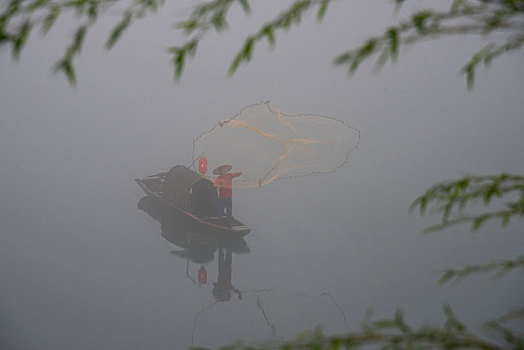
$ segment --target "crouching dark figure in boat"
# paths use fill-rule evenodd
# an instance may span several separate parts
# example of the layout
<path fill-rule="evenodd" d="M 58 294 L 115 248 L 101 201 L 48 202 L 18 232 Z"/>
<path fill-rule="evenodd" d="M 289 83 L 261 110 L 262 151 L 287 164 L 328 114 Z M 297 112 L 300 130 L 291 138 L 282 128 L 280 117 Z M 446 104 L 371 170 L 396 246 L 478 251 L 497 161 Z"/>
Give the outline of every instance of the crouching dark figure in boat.
<path fill-rule="evenodd" d="M 218 189 L 218 211 L 217 215 L 220 219 L 224 218 L 224 214 L 228 220 L 232 217 L 232 179 L 241 175 L 242 175 L 242 172 L 237 172 L 229 173 L 233 167 L 230 165 L 222 165 L 213 170 L 214 175 L 218 175 L 213 185 Z"/>

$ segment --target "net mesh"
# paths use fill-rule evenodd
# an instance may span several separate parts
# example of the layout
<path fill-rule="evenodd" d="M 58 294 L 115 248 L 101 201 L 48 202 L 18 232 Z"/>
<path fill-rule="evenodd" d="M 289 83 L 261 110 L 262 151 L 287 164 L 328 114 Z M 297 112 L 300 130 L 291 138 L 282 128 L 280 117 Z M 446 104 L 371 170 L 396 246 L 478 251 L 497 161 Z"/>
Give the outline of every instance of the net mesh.
<path fill-rule="evenodd" d="M 302 176 L 314 173 L 326 173 L 333 172 L 347 162 L 349 152 L 357 147 L 359 140 L 359 131 L 336 119 L 324 116 L 300 114 L 296 115 L 281 113 L 270 101 L 246 107 L 234 117 L 219 123 L 212 129 L 193 141 L 193 160 L 195 164 L 203 156 L 207 158 L 208 170 L 206 176 L 213 176 L 211 171 L 222 164 L 231 164 L 234 171 L 242 171 L 242 176 L 233 181 L 233 186 L 246 188 L 263 186 L 277 179 Z"/>

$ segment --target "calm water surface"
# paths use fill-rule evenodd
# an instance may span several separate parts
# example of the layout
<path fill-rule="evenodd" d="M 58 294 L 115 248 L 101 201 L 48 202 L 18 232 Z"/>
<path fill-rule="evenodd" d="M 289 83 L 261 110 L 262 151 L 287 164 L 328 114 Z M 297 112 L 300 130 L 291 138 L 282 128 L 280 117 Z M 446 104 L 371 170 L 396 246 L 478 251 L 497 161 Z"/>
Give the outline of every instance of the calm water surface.
<path fill-rule="evenodd" d="M 255 343 L 264 340 L 281 341 L 321 325 L 328 334 L 357 329 L 367 308 L 375 307 L 377 317 L 391 316 L 398 307 L 404 310 L 408 321 L 417 324 L 443 322 L 442 303 L 450 303 L 460 317 L 478 327 L 482 321 L 518 306 L 522 301 L 523 277 L 515 272 L 504 279 L 473 277 L 458 286 L 436 287 L 436 280 L 444 267 L 480 262 L 490 257 L 502 257 L 519 253 L 522 247 L 517 225 L 510 226 L 503 235 L 497 225 L 489 226 L 496 233 L 471 235 L 466 227 L 424 237 L 419 231 L 430 222 L 408 214 L 407 208 L 417 189 L 407 193 L 389 187 L 359 180 L 366 171 L 366 161 L 356 154 L 348 166 L 331 175 L 278 181 L 264 188 L 236 191 L 234 197 L 234 215 L 251 227 L 253 231 L 241 241 L 223 242 L 200 234 L 157 210 L 132 179 L 165 170 L 140 161 L 140 155 L 119 161 L 116 156 L 94 152 L 77 159 L 72 149 L 51 147 L 50 140 L 44 149 L 34 148 L 24 156 L 46 154 L 30 166 L 15 157 L 5 157 L 9 168 L 2 168 L 2 175 L 1 218 L 0 273 L 2 277 L 0 292 L 1 349 L 184 349 L 192 345 L 214 347 L 240 339 Z"/>

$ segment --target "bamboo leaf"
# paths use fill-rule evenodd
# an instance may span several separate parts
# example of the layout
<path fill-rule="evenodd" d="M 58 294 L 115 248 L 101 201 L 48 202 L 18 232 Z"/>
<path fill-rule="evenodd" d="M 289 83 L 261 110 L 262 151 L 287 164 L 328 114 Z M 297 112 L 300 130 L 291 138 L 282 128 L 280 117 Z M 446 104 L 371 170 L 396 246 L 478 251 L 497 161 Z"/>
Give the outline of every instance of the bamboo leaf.
<path fill-rule="evenodd" d="M 377 72 L 380 71 L 387 62 L 387 61 L 390 56 L 390 54 L 388 50 L 383 50 L 379 56 L 374 66 L 374 70 Z"/>
<path fill-rule="evenodd" d="M 42 27 L 42 31 L 45 33 L 49 32 L 49 31 L 52 27 L 56 21 L 56 20 L 60 14 L 61 10 L 58 6 L 52 6 L 49 10 L 46 16 L 43 21 Z"/>
<path fill-rule="evenodd" d="M 427 10 L 423 11 L 421 11 L 412 16 L 412 20 L 414 27 L 418 33 L 419 34 L 425 34 L 426 30 L 426 25 L 427 19 L 431 17 L 434 14 L 433 11 Z"/>
<path fill-rule="evenodd" d="M 186 51 L 184 48 L 172 48 L 171 50 L 174 54 L 173 62 L 175 67 L 175 80 L 179 81 L 181 78 L 185 63 Z"/>
<path fill-rule="evenodd" d="M 487 216 L 483 215 L 478 217 L 477 217 L 473 220 L 472 227 L 472 231 L 477 231 L 484 223 L 487 218 Z"/>
<path fill-rule="evenodd" d="M 197 20 L 195 19 L 191 19 L 191 20 L 179 22 L 177 22 L 175 26 L 179 29 L 181 29 L 185 31 L 187 36 L 193 32 L 198 28 L 199 24 Z"/>
<path fill-rule="evenodd" d="M 14 42 L 13 47 L 13 57 L 16 61 L 17 60 L 19 59 L 20 53 L 23 47 L 26 43 L 32 26 L 32 23 L 28 20 L 26 20 L 22 25 L 19 33 Z"/>
<path fill-rule="evenodd" d="M 317 21 L 322 21 L 325 16 L 329 4 L 329 0 L 325 0 L 321 2 L 317 13 Z"/>
<path fill-rule="evenodd" d="M 222 12 L 218 12 L 212 19 L 212 24 L 216 31 L 218 32 L 222 31 L 227 28 L 227 23 Z"/>
<path fill-rule="evenodd" d="M 198 40 L 196 39 L 194 39 L 185 44 L 185 50 L 188 52 L 186 53 L 192 57 L 194 57 L 196 54 L 197 47 L 198 43 Z"/>
<path fill-rule="evenodd" d="M 124 30 L 128 27 L 131 22 L 132 16 L 132 12 L 127 10 L 122 19 L 113 29 L 110 35 L 108 40 L 105 45 L 105 48 L 109 50 L 113 47 L 120 37 Z"/>
<path fill-rule="evenodd" d="M 400 329 L 403 333 L 407 333 L 411 332 L 411 330 L 404 320 L 403 313 L 401 310 L 397 310 L 395 313 L 394 321 L 398 329 Z"/>
<path fill-rule="evenodd" d="M 358 69 L 359 63 L 358 61 L 354 60 L 351 64 L 349 68 L 348 74 L 353 75 L 351 74 L 355 74 L 353 73 Z"/>
<path fill-rule="evenodd" d="M 74 40 L 72 45 L 71 48 L 73 53 L 79 53 L 83 44 L 83 43 L 87 29 L 87 27 L 86 26 L 82 26 L 77 29 L 77 30 L 74 36 Z"/>
<path fill-rule="evenodd" d="M 396 59 L 398 55 L 398 33 L 396 29 L 395 28 L 391 28 L 387 31 L 387 35 L 389 43 L 390 54 L 393 61 L 396 61 Z"/>
<path fill-rule="evenodd" d="M 244 57 L 242 54 L 242 52 L 241 52 L 237 54 L 232 62 L 228 71 L 228 75 L 231 76 L 236 72 L 240 64 L 244 59 Z"/>
<path fill-rule="evenodd" d="M 273 48 L 275 45 L 275 38 L 274 34 L 273 29 L 271 26 L 267 25 L 268 26 L 264 27 L 263 32 L 266 37 L 271 48 Z"/>
<path fill-rule="evenodd" d="M 446 327 L 447 328 L 452 328 L 457 330 L 458 331 L 464 331 L 467 329 L 465 325 L 456 318 L 452 309 L 447 303 L 443 307 L 444 312 L 447 318 Z"/>
<path fill-rule="evenodd" d="M 43 7 L 48 4 L 51 0 L 36 0 L 27 6 L 26 11 L 28 12 L 32 12 L 38 9 Z"/>
<path fill-rule="evenodd" d="M 246 0 L 239 0 L 240 3 L 245 14 L 250 14 L 251 12 L 250 6 L 248 1 Z"/>
<path fill-rule="evenodd" d="M 95 21 L 98 16 L 98 7 L 97 2 L 91 2 L 88 9 L 88 16 L 91 21 Z"/>
<path fill-rule="evenodd" d="M 359 59 L 363 59 L 368 56 L 373 52 L 375 48 L 377 43 L 376 39 L 369 39 L 358 51 L 358 56 Z"/>
<path fill-rule="evenodd" d="M 330 349 L 333 350 L 337 350 L 341 347 L 342 343 L 342 341 L 338 336 L 334 336 L 331 340 Z"/>
<path fill-rule="evenodd" d="M 475 69 L 471 68 L 466 71 L 467 82 L 467 86 L 469 90 L 472 90 L 474 85 L 474 70 Z"/>
<path fill-rule="evenodd" d="M 446 283 L 452 279 L 456 276 L 456 274 L 455 270 L 451 269 L 448 269 L 440 278 L 438 282 L 438 284 L 440 284 L 441 285 Z"/>
<path fill-rule="evenodd" d="M 61 61 L 55 66 L 55 72 L 61 72 L 65 74 L 70 84 L 70 85 L 75 86 L 76 84 L 76 78 L 74 69 L 72 63 L 72 56 L 65 58 Z"/>
<path fill-rule="evenodd" d="M 352 56 L 349 53 L 345 52 L 347 53 L 340 54 L 334 59 L 333 64 L 336 65 L 340 65 L 349 61 L 351 61 L 350 60 Z"/>
<path fill-rule="evenodd" d="M 243 51 L 242 53 L 243 57 L 246 62 L 250 61 L 250 60 L 252 56 L 254 44 L 254 38 L 251 37 L 247 39 L 244 45 Z"/>

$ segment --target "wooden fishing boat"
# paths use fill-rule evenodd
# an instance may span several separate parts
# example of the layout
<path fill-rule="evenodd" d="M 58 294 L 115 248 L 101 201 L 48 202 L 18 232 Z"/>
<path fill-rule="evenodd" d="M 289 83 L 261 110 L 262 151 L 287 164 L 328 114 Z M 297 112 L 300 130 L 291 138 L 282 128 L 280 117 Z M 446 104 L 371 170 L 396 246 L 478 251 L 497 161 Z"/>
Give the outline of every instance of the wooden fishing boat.
<path fill-rule="evenodd" d="M 211 234 L 219 235 L 224 238 L 234 238 L 243 237 L 250 232 L 250 228 L 234 218 L 219 218 L 216 216 L 217 208 L 217 191 L 212 182 L 194 171 L 182 165 L 175 165 L 169 172 L 161 173 L 136 179 L 135 180 L 145 193 L 149 197 L 154 201 L 182 220 L 185 220 L 192 224 L 201 231 Z"/>

